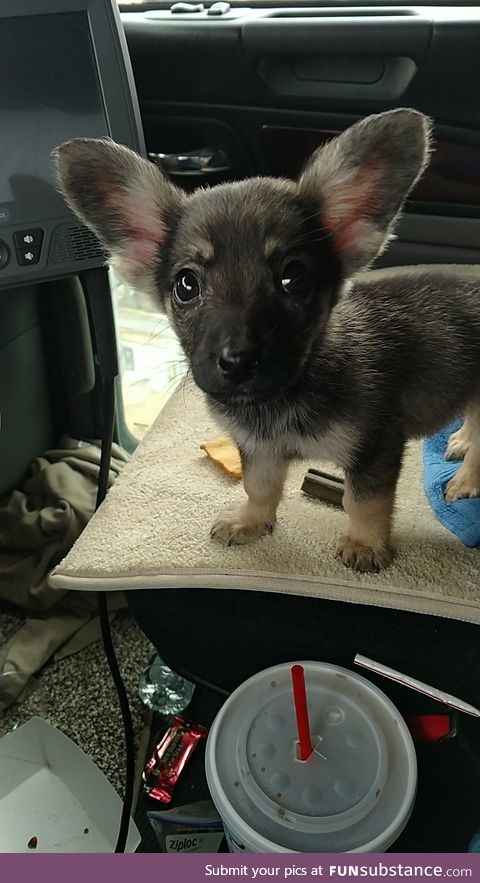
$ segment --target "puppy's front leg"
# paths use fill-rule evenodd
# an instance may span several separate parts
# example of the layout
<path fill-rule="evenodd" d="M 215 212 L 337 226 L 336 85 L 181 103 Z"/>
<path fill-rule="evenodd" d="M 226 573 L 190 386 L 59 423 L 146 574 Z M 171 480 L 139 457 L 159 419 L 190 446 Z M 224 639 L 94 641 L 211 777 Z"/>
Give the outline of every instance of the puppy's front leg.
<path fill-rule="evenodd" d="M 377 572 L 386 567 L 392 562 L 393 554 L 390 544 L 390 535 L 394 497 L 394 493 L 380 494 L 362 500 L 355 496 L 346 484 L 343 502 L 344 508 L 349 517 L 348 532 L 338 543 L 337 554 L 346 566 L 361 572 Z"/>
<path fill-rule="evenodd" d="M 378 464 L 378 470 L 371 462 L 370 469 L 363 472 L 358 468 L 346 474 L 343 502 L 344 509 L 348 516 L 348 531 L 338 544 L 337 553 L 345 565 L 356 571 L 365 572 L 377 572 L 390 565 L 393 557 L 390 538 L 395 492 L 401 461 L 401 453 L 387 464 Z"/>
<path fill-rule="evenodd" d="M 244 479 L 244 487 L 247 494 L 247 501 L 233 504 L 221 513 L 211 529 L 211 537 L 228 545 L 250 543 L 263 536 L 272 533 L 276 518 L 276 511 L 281 498 L 288 467 L 287 462 L 272 455 L 268 456 L 263 453 L 241 454 Z"/>

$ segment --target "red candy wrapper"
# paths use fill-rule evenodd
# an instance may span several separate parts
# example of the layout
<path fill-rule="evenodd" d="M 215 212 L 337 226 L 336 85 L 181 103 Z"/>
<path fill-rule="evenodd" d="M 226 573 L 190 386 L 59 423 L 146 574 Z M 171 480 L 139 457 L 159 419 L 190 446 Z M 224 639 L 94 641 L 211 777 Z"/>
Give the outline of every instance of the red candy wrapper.
<path fill-rule="evenodd" d="M 155 748 L 144 770 L 143 775 L 144 788 L 148 795 L 162 803 L 169 803 L 172 799 L 174 789 L 178 779 L 190 756 L 200 739 L 205 738 L 208 732 L 206 728 L 198 724 L 186 722 L 180 715 L 174 715 L 171 724 Z"/>

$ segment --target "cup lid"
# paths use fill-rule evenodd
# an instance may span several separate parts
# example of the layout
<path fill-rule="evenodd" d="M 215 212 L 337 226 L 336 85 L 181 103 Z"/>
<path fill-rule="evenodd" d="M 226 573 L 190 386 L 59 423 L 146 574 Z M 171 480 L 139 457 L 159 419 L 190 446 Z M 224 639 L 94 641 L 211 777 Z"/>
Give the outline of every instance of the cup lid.
<path fill-rule="evenodd" d="M 416 787 L 416 757 L 410 734 L 397 709 L 379 689 L 358 674 L 327 663 L 303 662 L 314 752 L 305 762 L 297 759 L 297 733 L 291 681 L 291 664 L 277 666 L 259 673 L 240 686 L 225 703 L 212 727 L 207 748 L 207 775 L 213 798 L 224 820 L 226 806 L 230 825 L 239 819 L 261 837 L 290 850 L 303 852 L 342 851 L 373 851 L 385 848 L 398 836 L 410 814 Z"/>

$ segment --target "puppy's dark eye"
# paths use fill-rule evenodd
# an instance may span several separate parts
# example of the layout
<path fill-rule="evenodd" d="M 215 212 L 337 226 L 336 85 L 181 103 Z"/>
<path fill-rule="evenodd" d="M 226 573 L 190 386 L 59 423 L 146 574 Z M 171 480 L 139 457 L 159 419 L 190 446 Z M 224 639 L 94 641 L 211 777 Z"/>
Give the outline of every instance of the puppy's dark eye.
<path fill-rule="evenodd" d="M 178 275 L 174 284 L 173 293 L 175 301 L 180 304 L 185 304 L 194 300 L 200 296 L 201 292 L 201 288 L 200 283 L 195 273 L 191 270 L 187 269 L 182 269 Z"/>
<path fill-rule="evenodd" d="M 281 286 L 284 293 L 294 296 L 299 296 L 307 294 L 310 289 L 310 277 L 307 268 L 299 261 L 292 260 L 286 263 L 281 274 Z"/>

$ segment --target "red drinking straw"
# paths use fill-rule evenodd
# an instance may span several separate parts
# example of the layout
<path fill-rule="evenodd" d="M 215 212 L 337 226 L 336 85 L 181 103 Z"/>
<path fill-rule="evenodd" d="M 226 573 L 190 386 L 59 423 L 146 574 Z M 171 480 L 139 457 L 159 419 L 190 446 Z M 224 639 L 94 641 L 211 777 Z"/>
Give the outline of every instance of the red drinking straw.
<path fill-rule="evenodd" d="M 299 739 L 299 760 L 306 761 L 313 751 L 313 746 L 311 740 L 304 674 L 304 669 L 302 665 L 298 664 L 292 666 L 291 671 L 294 700 L 298 731 Z"/>

